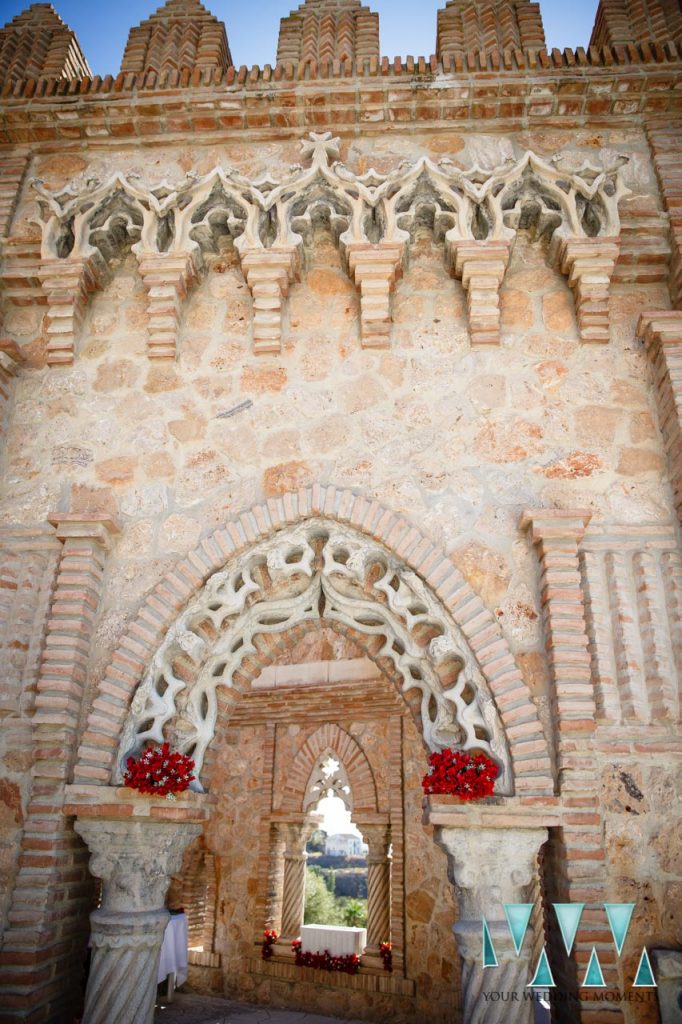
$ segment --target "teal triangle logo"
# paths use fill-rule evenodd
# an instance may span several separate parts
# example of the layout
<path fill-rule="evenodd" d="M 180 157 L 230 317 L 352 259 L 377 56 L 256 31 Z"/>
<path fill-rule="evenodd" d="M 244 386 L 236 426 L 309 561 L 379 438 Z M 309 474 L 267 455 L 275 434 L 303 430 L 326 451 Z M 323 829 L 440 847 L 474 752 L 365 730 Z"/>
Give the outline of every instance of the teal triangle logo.
<path fill-rule="evenodd" d="M 645 946 L 642 952 L 633 986 L 634 988 L 643 987 L 657 987 L 653 972 L 647 951 Z"/>
<path fill-rule="evenodd" d="M 582 915 L 585 905 L 584 903 L 578 903 L 572 904 L 553 904 L 556 913 L 564 944 L 567 954 L 570 956 Z"/>
<path fill-rule="evenodd" d="M 547 956 L 545 947 L 544 946 L 538 961 L 533 980 L 525 987 L 540 988 L 549 988 L 556 987 Z"/>
<path fill-rule="evenodd" d="M 517 956 L 519 955 L 526 933 L 533 908 L 533 903 L 529 904 L 503 904 L 504 911 L 513 940 Z"/>
<path fill-rule="evenodd" d="M 606 985 L 602 970 L 595 947 L 593 947 L 590 957 L 585 977 L 582 983 L 582 987 L 588 987 L 605 988 Z"/>
<path fill-rule="evenodd" d="M 632 916 L 635 907 L 635 903 L 604 903 L 607 916 L 618 954 L 620 956 L 624 945 Z"/>
<path fill-rule="evenodd" d="M 494 947 L 485 916 L 483 916 L 482 923 L 482 934 L 483 968 L 492 967 L 497 967 L 498 963 Z"/>

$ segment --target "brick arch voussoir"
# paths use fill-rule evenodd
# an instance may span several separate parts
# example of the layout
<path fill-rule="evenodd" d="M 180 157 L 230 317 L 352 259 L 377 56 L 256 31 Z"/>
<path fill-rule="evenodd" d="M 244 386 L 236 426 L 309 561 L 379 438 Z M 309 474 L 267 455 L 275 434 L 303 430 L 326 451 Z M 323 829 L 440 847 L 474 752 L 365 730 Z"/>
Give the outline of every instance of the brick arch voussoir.
<path fill-rule="evenodd" d="M 252 507 L 205 538 L 167 574 L 150 593 L 115 652 L 94 699 L 79 749 L 74 781 L 79 783 L 109 785 L 118 743 L 135 689 L 172 622 L 213 573 L 254 545 L 281 530 L 316 516 L 343 523 L 382 544 L 424 580 L 461 630 L 477 660 L 498 709 L 510 749 L 516 792 L 522 796 L 552 796 L 554 786 L 548 745 L 534 703 L 500 627 L 453 563 L 415 525 L 380 504 L 352 491 L 317 484 Z"/>
<path fill-rule="evenodd" d="M 308 783 L 319 757 L 328 749 L 332 749 L 340 758 L 347 773 L 353 796 L 353 811 L 356 816 L 363 813 L 374 813 L 379 810 L 374 775 L 366 755 L 356 740 L 336 723 L 325 723 L 311 731 L 293 761 L 287 781 L 287 787 L 282 803 L 282 811 L 293 814 L 302 812 Z"/>

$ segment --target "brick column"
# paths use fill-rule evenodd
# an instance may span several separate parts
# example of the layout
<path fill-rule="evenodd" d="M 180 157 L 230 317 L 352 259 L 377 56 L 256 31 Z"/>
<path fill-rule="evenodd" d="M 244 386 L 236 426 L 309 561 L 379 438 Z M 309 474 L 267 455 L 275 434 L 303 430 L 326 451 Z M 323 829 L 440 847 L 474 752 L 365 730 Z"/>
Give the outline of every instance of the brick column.
<path fill-rule="evenodd" d="M 591 905 L 585 910 L 575 944 L 573 962 L 566 957 L 556 930 L 551 937 L 550 952 L 557 985 L 575 993 L 577 973 L 582 979 L 593 944 L 605 942 L 603 920 L 596 905 L 608 899 L 598 795 L 600 780 L 595 776 L 592 738 L 596 727 L 596 708 L 579 559 L 579 546 L 591 516 L 583 510 L 540 510 L 523 513 L 521 528 L 529 529 L 540 560 L 540 582 L 546 645 L 552 688 L 552 716 L 559 789 L 565 811 L 562 828 L 552 832 L 548 862 L 554 860 L 544 879 L 547 900 L 551 902 L 584 902 Z M 599 952 L 606 983 L 617 990 L 617 963 L 613 948 Z M 597 1020 L 599 1011 L 591 1011 L 587 1001 L 583 1004 L 582 1021 Z M 571 1003 L 559 1010 L 558 1021 L 573 1021 Z M 617 1009 L 613 1019 L 616 1024 L 623 1017 Z"/>
<path fill-rule="evenodd" d="M 674 501 L 678 519 L 682 524 L 682 311 L 643 312 L 637 326 L 637 336 L 643 341 L 651 364 L 656 392 L 660 427 L 667 456 Z"/>
<path fill-rule="evenodd" d="M 381 824 L 357 824 L 369 848 L 368 855 L 367 943 L 363 953 L 363 966 L 371 966 L 383 970 L 383 962 L 380 956 L 380 944 L 391 940 L 391 862 L 389 855 L 391 837 L 389 825 Z"/>
<path fill-rule="evenodd" d="M 582 341 L 589 343 L 608 343 L 610 334 L 609 325 L 609 307 L 610 283 L 620 251 L 620 239 L 616 237 L 564 239 L 559 248 L 558 260 L 561 271 L 568 277 L 568 283 L 574 293 L 577 318 Z"/>
<path fill-rule="evenodd" d="M 48 1020 L 67 1019 L 83 970 L 87 916 L 93 893 L 88 879 L 85 850 L 63 816 L 64 792 L 73 770 L 91 643 L 100 599 L 105 556 L 110 535 L 118 528 L 105 516 L 62 515 L 49 518 L 63 544 L 39 674 L 32 725 L 34 758 L 32 787 L 22 842 L 22 853 L 9 918 L 9 928 L 0 957 L 0 986 L 3 990 L 3 1020 Z"/>

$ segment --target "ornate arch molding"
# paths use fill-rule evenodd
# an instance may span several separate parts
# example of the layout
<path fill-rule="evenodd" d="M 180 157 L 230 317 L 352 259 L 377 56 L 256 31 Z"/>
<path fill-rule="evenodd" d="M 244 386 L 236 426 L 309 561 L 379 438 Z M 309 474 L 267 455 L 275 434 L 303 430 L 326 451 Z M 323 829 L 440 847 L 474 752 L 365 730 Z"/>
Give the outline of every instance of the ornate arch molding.
<path fill-rule="evenodd" d="M 302 142 L 302 155 L 309 167 L 294 166 L 283 177 L 250 179 L 233 168 L 218 166 L 203 177 L 191 172 L 179 183 L 144 184 L 136 177 L 116 172 L 105 181 L 93 179 L 52 192 L 33 179 L 42 233 L 42 278 L 48 301 L 70 283 L 75 305 L 81 307 L 123 245 L 133 246 L 149 296 L 149 355 L 174 356 L 177 331 L 168 327 L 169 296 L 174 294 L 179 303 L 207 257 L 218 254 L 225 239 L 233 240 L 254 298 L 254 347 L 257 352 L 279 351 L 281 340 L 281 303 L 298 274 L 315 222 L 325 221 L 342 250 L 349 272 L 361 291 L 363 344 L 372 347 L 387 343 L 390 291 L 409 253 L 410 243 L 420 225 L 431 224 L 437 240 L 443 242 L 448 264 L 470 294 L 472 341 L 498 341 L 499 316 L 481 326 L 480 315 L 495 300 L 508 263 L 510 247 L 519 228 L 531 225 L 552 239 L 552 255 L 576 292 L 584 340 L 609 340 L 594 330 L 598 322 L 583 310 L 583 290 L 589 286 L 592 305 L 596 297 L 594 276 L 607 291 L 620 240 L 619 200 L 629 193 L 619 173 L 624 157 L 608 168 L 584 164 L 575 170 L 557 158 L 547 162 L 530 151 L 491 170 L 476 165 L 464 171 L 446 157 L 435 163 L 425 157 L 384 174 L 372 170 L 358 176 L 338 160 L 340 140 L 327 131 Z M 73 330 L 65 341 L 52 338 L 51 362 L 73 359 Z M 279 328 L 273 329 L 272 286 L 279 295 Z M 387 283 L 384 306 L 377 306 L 377 280 Z M 487 294 L 485 303 L 475 297 L 483 287 Z M 62 309 L 61 334 L 66 333 Z"/>
<path fill-rule="evenodd" d="M 361 747 L 352 736 L 335 723 L 326 723 L 309 734 L 287 772 L 287 785 L 282 802 L 281 812 L 294 814 L 306 810 L 324 794 L 320 791 L 315 793 L 312 788 L 319 785 L 317 767 L 328 752 L 338 758 L 340 765 L 339 781 L 345 781 L 346 777 L 351 794 L 337 793 L 352 813 L 375 813 L 379 810 L 374 776 L 368 760 Z"/>
<path fill-rule="evenodd" d="M 553 788 L 548 748 L 536 710 L 499 626 L 450 561 L 407 521 L 349 491 L 316 486 L 255 507 L 209 537 L 162 580 L 147 599 L 114 656 L 97 693 L 80 749 L 75 781 L 108 785 L 120 754 L 171 720 L 170 705 L 154 687 L 172 643 L 190 660 L 208 640 L 188 627 L 198 600 L 215 595 L 219 608 L 201 607 L 219 618 L 232 601 L 246 601 L 257 581 L 240 581 L 224 567 L 236 565 L 240 557 L 258 550 L 260 571 L 267 570 L 285 590 L 291 580 L 297 581 L 297 593 L 282 597 L 274 616 L 318 617 L 322 595 L 335 614 L 345 614 L 344 605 L 364 616 L 368 608 L 358 608 L 356 571 L 368 572 L 379 557 L 387 572 L 364 581 L 384 596 L 371 607 L 383 620 L 363 624 L 380 633 L 389 620 L 401 628 L 433 629 L 436 622 L 446 628 L 423 640 L 422 661 L 427 667 L 425 706 L 430 710 L 427 743 L 435 747 L 454 740 L 482 716 L 492 742 L 503 746 L 495 755 L 506 760 L 507 779 L 521 795 L 551 795 Z M 327 554 L 328 574 L 303 572 L 310 562 L 309 530 L 337 537 Z M 183 695 L 182 720 L 196 731 L 195 710 L 207 711 L 208 690 L 195 685 Z M 209 680 L 224 656 L 211 649 L 204 659 L 202 682 Z M 414 639 L 403 651 L 392 649 L 389 657 L 409 671 Z M 441 664 L 457 665 L 461 659 L 458 677 L 436 685 Z M 173 700 L 185 687 L 180 675 L 168 682 Z M 256 602 L 243 613 L 255 617 L 265 610 Z M 253 630 L 282 626 L 279 622 L 257 622 Z M 443 696 L 446 689 L 457 690 L 461 704 Z M 468 680 L 473 680 L 477 700 L 469 704 Z M 298 553 L 292 562 L 291 536 L 297 535 Z M 190 747 L 190 734 L 178 733 L 182 745 Z M 425 609 L 410 605 L 417 594 Z M 283 537 L 289 554 L 281 558 Z M 460 710 L 460 722 L 447 706 Z M 145 713 L 150 696 L 153 715 Z"/>

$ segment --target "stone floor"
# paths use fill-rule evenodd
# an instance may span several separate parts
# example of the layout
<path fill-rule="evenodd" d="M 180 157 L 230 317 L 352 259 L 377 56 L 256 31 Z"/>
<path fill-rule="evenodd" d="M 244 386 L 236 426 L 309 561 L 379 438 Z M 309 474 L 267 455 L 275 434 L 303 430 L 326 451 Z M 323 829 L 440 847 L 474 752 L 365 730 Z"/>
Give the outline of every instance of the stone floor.
<path fill-rule="evenodd" d="M 189 994 L 175 993 L 171 1004 L 158 999 L 154 1020 L 155 1024 L 364 1024 L 360 1021 L 341 1021 L 335 1018 L 312 1013 L 243 1004 L 216 998 Z"/>

